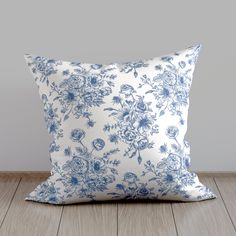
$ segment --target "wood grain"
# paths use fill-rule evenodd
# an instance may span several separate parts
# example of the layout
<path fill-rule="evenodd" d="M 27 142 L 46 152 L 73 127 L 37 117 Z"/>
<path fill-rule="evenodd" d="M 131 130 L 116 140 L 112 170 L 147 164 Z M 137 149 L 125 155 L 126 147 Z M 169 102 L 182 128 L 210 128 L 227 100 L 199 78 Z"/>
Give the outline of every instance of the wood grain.
<path fill-rule="evenodd" d="M 209 200 L 200 202 L 184 203 L 172 203 L 174 216 L 178 233 L 181 236 L 200 236 L 198 235 L 205 236 L 203 235 L 210 236 L 220 236 L 224 235 L 231 236 L 236 235 L 236 233 L 232 224 L 229 216 L 219 193 L 212 177 L 202 177 L 201 181 L 216 193 L 218 197 L 217 199 Z"/>
<path fill-rule="evenodd" d="M 212 189 L 219 197 L 215 200 L 209 200 L 200 202 L 184 203 L 154 202 L 124 202 L 92 203 L 63 206 L 56 206 L 26 201 L 23 198 L 36 187 L 39 183 L 45 179 L 45 175 L 31 175 L 28 173 L 20 179 L 20 175 L 8 174 L 4 175 L 0 175 L 0 235 L 7 236 L 26 236 L 49 235 L 72 236 L 76 235 L 83 236 L 113 236 L 117 235 L 122 236 L 126 235 L 133 236 L 146 235 L 150 236 L 155 235 L 168 235 L 172 236 L 177 235 L 182 236 L 189 235 L 193 236 L 197 235 L 206 236 L 228 235 L 226 236 L 236 235 L 235 227 L 236 221 L 236 177 L 234 174 L 214 175 L 214 178 L 209 176 L 201 177 L 201 181 Z"/>
<path fill-rule="evenodd" d="M 66 206 L 64 208 L 60 226 L 59 231 L 59 236 L 72 236 L 76 235 L 83 236 L 113 236 L 117 235 L 117 204 L 113 203 L 92 203 L 88 204 L 82 204 Z"/>
<path fill-rule="evenodd" d="M 152 236 L 168 236 L 166 235 L 172 236 L 176 235 L 176 231 L 170 203 L 162 203 L 158 202 L 156 203 L 128 203 L 118 204 L 118 235 L 121 236 L 141 236 L 145 235 Z"/>
<path fill-rule="evenodd" d="M 32 177 L 41 178 L 45 178 L 45 179 L 49 177 L 50 176 L 50 172 L 48 171 L 4 171 L 6 172 L 0 171 L 0 177 L 11 177 L 24 178 L 22 177 L 29 178 L 34 178 Z"/>
<path fill-rule="evenodd" d="M 223 176 L 215 178 L 215 180 L 226 207 L 230 215 L 230 217 L 233 223 L 235 228 L 236 228 L 236 176 L 232 175 L 227 177 Z"/>
<path fill-rule="evenodd" d="M 38 184 L 44 180 L 44 178 L 22 178 L 11 204 L 5 219 L 0 230 L 0 235 L 13 236 L 47 236 L 52 236 L 56 235 L 59 224 L 61 213 L 62 207 L 25 201 L 24 199 L 27 194 L 35 188 Z"/>
<path fill-rule="evenodd" d="M 20 181 L 20 178 L 4 176 L 0 177 L 0 227 L 2 223 L 9 207 L 11 203 L 11 201 L 15 193 L 17 187 Z"/>

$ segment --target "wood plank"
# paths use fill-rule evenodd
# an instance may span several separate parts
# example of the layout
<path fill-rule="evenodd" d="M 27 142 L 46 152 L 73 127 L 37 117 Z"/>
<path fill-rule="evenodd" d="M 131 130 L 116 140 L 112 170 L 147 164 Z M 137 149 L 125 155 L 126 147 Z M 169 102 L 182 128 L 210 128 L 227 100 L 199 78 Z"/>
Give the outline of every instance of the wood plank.
<path fill-rule="evenodd" d="M 217 185 L 224 202 L 229 214 L 230 214 L 230 217 L 236 229 L 236 176 L 232 175 L 230 176 L 225 176 L 217 177 L 216 176 L 215 181 Z"/>
<path fill-rule="evenodd" d="M 56 206 L 27 201 L 24 200 L 25 196 L 37 186 L 41 182 L 45 179 L 43 178 L 22 178 L 11 204 L 7 214 L 0 230 L 0 235 L 19 236 L 26 235 L 35 236 L 40 235 L 38 236 L 46 235 L 53 236 L 57 234 L 62 208 L 61 206 Z"/>
<path fill-rule="evenodd" d="M 236 235 L 236 233 L 230 219 L 221 197 L 214 182 L 213 178 L 209 177 L 204 177 L 199 179 L 217 194 L 218 198 L 216 199 L 203 201 L 199 202 L 181 203 L 172 203 L 177 230 L 179 235 L 182 236 L 189 235 L 193 236 L 206 235 L 213 236 L 217 236 L 228 235 L 226 236 Z"/>
<path fill-rule="evenodd" d="M 49 177 L 50 176 L 50 172 L 48 171 L 4 171 L 6 172 L 0 171 L 0 177 L 14 177 L 21 178 L 25 177 L 30 178 L 36 177 L 39 178 L 43 178 L 45 179 Z"/>
<path fill-rule="evenodd" d="M 126 203 L 118 204 L 118 236 L 137 236 L 141 235 L 156 236 L 160 235 L 161 236 L 165 236 L 169 235 L 172 236 L 176 235 L 176 231 L 170 203 L 158 202 L 153 203 Z"/>
<path fill-rule="evenodd" d="M 226 172 L 228 171 L 224 172 L 224 171 L 213 172 L 207 171 L 209 172 L 194 172 L 200 177 L 225 177 L 229 176 L 230 177 L 235 176 L 236 178 L 236 172 L 234 171 L 229 172 L 231 171 Z"/>
<path fill-rule="evenodd" d="M 0 226 L 2 225 L 3 221 L 8 210 L 14 195 L 18 185 L 20 181 L 20 178 L 6 176 L 2 176 L 1 178 L 0 176 Z"/>
<path fill-rule="evenodd" d="M 63 236 L 72 236 L 76 235 L 83 236 L 113 236 L 117 235 L 117 204 L 113 203 L 89 203 L 87 204 L 69 205 L 64 207 L 62 216 L 58 235 Z"/>

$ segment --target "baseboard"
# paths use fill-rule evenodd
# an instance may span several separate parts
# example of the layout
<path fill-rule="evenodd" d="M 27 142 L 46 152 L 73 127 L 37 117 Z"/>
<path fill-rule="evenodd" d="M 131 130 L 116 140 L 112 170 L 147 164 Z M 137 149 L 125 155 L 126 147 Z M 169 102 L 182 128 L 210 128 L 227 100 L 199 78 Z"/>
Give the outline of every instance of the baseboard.
<path fill-rule="evenodd" d="M 37 177 L 46 178 L 50 176 L 50 172 L 48 171 L 0 171 L 0 177 L 4 176 L 21 177 Z M 194 173 L 196 173 L 201 177 L 205 176 L 206 177 L 210 176 L 208 177 L 227 176 L 236 176 L 236 171 L 197 171 Z"/>

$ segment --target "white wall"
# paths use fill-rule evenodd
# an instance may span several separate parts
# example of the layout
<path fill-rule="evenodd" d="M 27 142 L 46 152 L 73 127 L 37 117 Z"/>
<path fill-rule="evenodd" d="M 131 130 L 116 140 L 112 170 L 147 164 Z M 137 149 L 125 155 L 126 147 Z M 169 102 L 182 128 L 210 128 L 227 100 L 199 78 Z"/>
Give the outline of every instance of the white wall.
<path fill-rule="evenodd" d="M 236 62 L 235 1 L 205 1 L 201 0 L 197 1 L 186 0 L 182 1 L 131 1 L 124 0 L 114 1 L 109 0 L 91 1 L 35 1 L 29 0 L 13 1 L 2 0 L 0 4 L 0 99 L 0 171 L 21 170 L 50 170 L 48 149 L 49 137 L 45 128 L 43 117 L 42 107 L 35 84 L 23 58 L 23 53 L 30 53 L 67 60 L 105 63 L 117 61 L 125 61 L 156 56 L 171 52 L 199 42 L 204 45 L 196 69 L 191 95 L 191 101 L 189 117 L 189 129 L 187 137 L 192 146 L 192 169 L 202 171 L 236 171 L 236 153 L 235 149 L 236 133 L 236 79 L 235 72 Z"/>

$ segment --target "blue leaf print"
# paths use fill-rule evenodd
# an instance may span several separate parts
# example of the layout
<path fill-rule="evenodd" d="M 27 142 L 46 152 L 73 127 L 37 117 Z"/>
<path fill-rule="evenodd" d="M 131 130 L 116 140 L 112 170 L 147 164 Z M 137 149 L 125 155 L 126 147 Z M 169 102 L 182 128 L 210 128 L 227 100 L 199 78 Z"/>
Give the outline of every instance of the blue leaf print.
<path fill-rule="evenodd" d="M 143 62 L 144 61 L 136 61 L 138 62 L 133 62 L 123 63 L 122 66 L 121 72 L 123 72 L 128 73 L 133 72 L 134 77 L 137 78 L 138 76 L 138 71 L 137 71 L 139 68 L 148 67 L 148 64 Z"/>
<path fill-rule="evenodd" d="M 57 108 L 54 108 L 52 103 L 50 103 L 48 102 L 48 98 L 44 93 L 42 96 L 42 99 L 44 107 L 44 116 L 47 126 L 48 132 L 53 135 L 56 139 L 63 137 L 63 131 L 61 128 L 61 120 L 58 115 L 57 112 Z"/>

